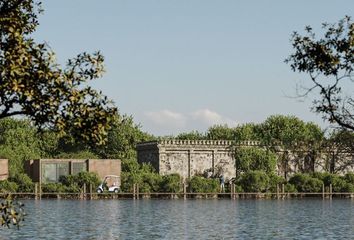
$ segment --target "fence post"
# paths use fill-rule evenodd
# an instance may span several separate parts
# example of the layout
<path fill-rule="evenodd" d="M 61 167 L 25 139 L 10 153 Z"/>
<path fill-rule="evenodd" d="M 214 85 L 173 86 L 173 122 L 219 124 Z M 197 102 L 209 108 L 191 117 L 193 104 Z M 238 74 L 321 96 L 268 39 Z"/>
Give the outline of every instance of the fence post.
<path fill-rule="evenodd" d="M 186 183 L 183 183 L 183 195 L 185 201 L 186 199 Z"/>
<path fill-rule="evenodd" d="M 233 188 L 232 189 L 233 194 L 234 192 L 234 201 L 236 198 L 236 184 L 232 184 Z"/>
<path fill-rule="evenodd" d="M 230 186 L 230 199 L 233 199 L 233 183 L 231 183 Z"/>
<path fill-rule="evenodd" d="M 83 186 L 83 199 L 86 199 L 86 194 L 87 190 L 86 187 L 86 183 L 84 183 Z"/>
<path fill-rule="evenodd" d="M 285 196 L 285 186 L 283 182 L 282 187 L 282 197 L 284 200 Z"/>
<path fill-rule="evenodd" d="M 276 198 L 279 199 L 279 184 L 277 184 L 276 187 L 277 187 L 276 190 Z"/>
<path fill-rule="evenodd" d="M 92 183 L 91 182 L 89 188 L 89 192 L 90 196 L 89 199 L 92 200 Z"/>
<path fill-rule="evenodd" d="M 325 199 L 325 187 L 323 183 L 322 186 L 322 199 Z"/>
<path fill-rule="evenodd" d="M 139 199 L 139 186 L 140 185 L 136 184 L 136 198 Z"/>
<path fill-rule="evenodd" d="M 135 182 L 133 185 L 133 199 L 135 199 Z"/>
<path fill-rule="evenodd" d="M 330 199 L 332 199 L 332 185 L 331 183 L 329 189 L 330 187 L 329 191 L 330 189 Z"/>
<path fill-rule="evenodd" d="M 35 199 L 37 200 L 38 198 L 38 192 L 37 191 L 38 185 L 36 182 L 34 188 Z"/>
<path fill-rule="evenodd" d="M 41 180 L 39 183 L 39 190 L 38 188 L 39 195 L 39 199 L 41 199 L 42 195 L 42 193 Z"/>

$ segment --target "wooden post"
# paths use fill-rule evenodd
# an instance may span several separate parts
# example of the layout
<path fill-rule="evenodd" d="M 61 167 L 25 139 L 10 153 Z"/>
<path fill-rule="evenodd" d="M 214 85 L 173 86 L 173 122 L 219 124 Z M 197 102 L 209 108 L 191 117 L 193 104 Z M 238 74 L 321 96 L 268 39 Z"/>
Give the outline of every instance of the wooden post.
<path fill-rule="evenodd" d="M 134 182 L 133 187 L 133 199 L 135 199 L 136 185 Z"/>
<path fill-rule="evenodd" d="M 90 183 L 89 190 L 90 198 L 88 199 L 92 200 L 93 197 L 92 196 L 93 193 L 92 188 L 92 183 Z"/>
<path fill-rule="evenodd" d="M 35 198 L 37 201 L 38 197 L 38 183 L 35 183 L 34 190 Z"/>
<path fill-rule="evenodd" d="M 87 193 L 86 188 L 86 183 L 84 183 L 83 186 L 83 199 L 86 199 L 86 191 Z"/>
<path fill-rule="evenodd" d="M 39 190 L 38 188 L 39 195 L 39 199 L 41 199 L 42 194 L 41 181 L 39 183 Z"/>
<path fill-rule="evenodd" d="M 236 186 L 237 185 L 233 184 L 233 192 L 234 196 L 233 194 L 233 199 L 236 199 L 236 195 L 237 197 L 236 192 Z"/>
<path fill-rule="evenodd" d="M 187 196 L 186 195 L 186 183 L 183 183 L 183 196 L 185 201 L 186 199 Z"/>
<path fill-rule="evenodd" d="M 282 197 L 284 200 L 285 196 L 285 186 L 286 185 L 282 184 Z"/>
<path fill-rule="evenodd" d="M 233 199 L 233 183 L 231 183 L 230 186 L 230 199 Z"/>
<path fill-rule="evenodd" d="M 331 189 L 329 189 L 330 193 L 330 199 L 332 199 L 332 185 L 331 183 L 329 188 Z"/>
<path fill-rule="evenodd" d="M 325 199 L 325 187 L 323 183 L 322 186 L 322 199 Z"/>
<path fill-rule="evenodd" d="M 136 184 L 136 198 L 139 199 L 139 186 L 140 185 Z"/>
<path fill-rule="evenodd" d="M 276 187 L 277 187 L 276 190 L 276 198 L 279 199 L 279 184 L 277 184 Z"/>

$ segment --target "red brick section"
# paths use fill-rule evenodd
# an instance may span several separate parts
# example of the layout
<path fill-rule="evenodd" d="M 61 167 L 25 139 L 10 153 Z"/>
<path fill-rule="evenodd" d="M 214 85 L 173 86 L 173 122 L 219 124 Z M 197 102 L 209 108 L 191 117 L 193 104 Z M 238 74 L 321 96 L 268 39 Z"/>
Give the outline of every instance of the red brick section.
<path fill-rule="evenodd" d="M 6 159 L 0 159 L 0 180 L 4 180 L 8 178 L 8 160 Z"/>
<path fill-rule="evenodd" d="M 102 180 L 106 175 L 115 175 L 120 176 L 121 174 L 121 161 L 117 159 L 89 159 L 88 162 L 88 171 L 91 172 L 96 172 Z"/>

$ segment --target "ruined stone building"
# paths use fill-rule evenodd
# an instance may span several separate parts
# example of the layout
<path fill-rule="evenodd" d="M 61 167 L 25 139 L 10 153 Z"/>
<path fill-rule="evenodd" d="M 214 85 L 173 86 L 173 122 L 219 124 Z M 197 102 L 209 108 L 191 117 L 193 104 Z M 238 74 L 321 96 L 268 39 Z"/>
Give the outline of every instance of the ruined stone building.
<path fill-rule="evenodd" d="M 197 174 L 202 174 L 208 172 L 212 175 L 223 174 L 226 180 L 236 177 L 236 168 L 234 153 L 237 148 L 254 147 L 266 149 L 258 141 L 247 141 L 236 143 L 231 141 L 217 140 L 162 140 L 160 141 L 145 142 L 137 144 L 138 163 L 149 163 L 162 175 L 177 173 L 184 179 L 191 177 Z M 290 153 L 279 148 L 275 151 L 278 158 L 276 173 L 287 178 L 297 172 L 319 172 L 326 171 L 341 174 L 354 171 L 354 154 L 347 152 L 338 153 L 338 150 L 324 151 L 313 155 L 312 152 L 296 153 Z M 284 162 L 284 158 L 289 159 Z"/>
<path fill-rule="evenodd" d="M 232 178 L 236 176 L 234 153 L 234 146 L 231 141 L 213 140 L 164 140 L 160 141 L 156 141 L 137 144 L 138 160 L 139 163 L 151 163 L 154 168 L 162 175 L 177 173 L 181 175 L 183 179 L 202 173 L 209 170 L 214 174 L 218 171 L 221 171 L 225 178 Z"/>

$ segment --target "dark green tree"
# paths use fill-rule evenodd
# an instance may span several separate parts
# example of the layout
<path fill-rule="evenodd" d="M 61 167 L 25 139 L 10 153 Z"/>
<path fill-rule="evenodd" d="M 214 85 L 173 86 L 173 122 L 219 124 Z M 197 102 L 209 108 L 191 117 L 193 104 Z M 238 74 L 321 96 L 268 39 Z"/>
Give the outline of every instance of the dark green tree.
<path fill-rule="evenodd" d="M 249 123 L 245 123 L 247 124 L 240 125 L 235 128 L 234 133 L 235 140 L 234 138 L 233 140 L 240 141 L 249 141 L 247 140 L 259 141 L 261 140 L 260 127 L 260 125 L 259 124 Z"/>
<path fill-rule="evenodd" d="M 206 138 L 205 134 L 202 133 L 198 131 L 190 131 L 192 132 L 181 133 L 176 136 L 176 139 L 185 140 L 201 140 L 206 139 Z"/>
<path fill-rule="evenodd" d="M 257 170 L 263 171 L 267 173 L 275 173 L 276 166 L 277 162 L 277 156 L 273 152 L 259 148 L 253 147 L 244 147 L 240 148 L 236 148 L 235 154 L 237 175 L 240 176 L 241 173 Z"/>
<path fill-rule="evenodd" d="M 229 127 L 226 125 L 215 125 L 211 127 L 210 127 L 207 132 L 207 137 L 208 139 L 217 140 L 235 140 L 235 134 L 234 129 Z"/>
<path fill-rule="evenodd" d="M 282 170 L 286 179 L 292 165 L 297 165 L 298 171 L 307 172 L 313 172 L 315 163 L 319 151 L 320 151 L 324 137 L 323 131 L 316 125 L 312 123 L 306 123 L 298 118 L 293 116 L 273 115 L 266 119 L 261 125 L 262 142 L 271 150 L 277 152 L 281 152 L 278 163 L 278 168 Z M 291 165 L 291 161 L 293 161 Z"/>
<path fill-rule="evenodd" d="M 29 121 L 25 120 L 19 120 L 8 118 L 0 120 L 0 157 L 4 158 L 9 159 L 9 171 L 11 177 L 23 172 L 24 171 L 23 167 L 26 160 L 35 159 L 40 158 L 42 153 L 41 148 L 40 139 L 35 128 L 31 125 Z"/>
<path fill-rule="evenodd" d="M 354 156 L 353 149 L 354 151 L 354 132 L 348 130 L 342 129 L 338 129 L 340 130 L 333 131 L 326 140 L 322 150 L 326 157 L 325 163 L 323 167 L 327 172 L 334 173 L 338 173 L 342 172 L 347 168 L 353 164 L 352 160 Z"/>
<path fill-rule="evenodd" d="M 317 113 L 322 115 L 323 118 L 344 128 L 353 131 L 354 129 L 354 100 L 350 93 L 352 91 L 354 62 L 354 24 L 348 15 L 337 23 L 333 24 L 324 23 L 322 26 L 324 33 L 322 37 L 317 38 L 313 29 L 308 25 L 305 29 L 305 34 L 301 36 L 298 32 L 294 32 L 292 36 L 292 45 L 295 51 L 286 59 L 286 63 L 290 64 L 293 71 L 308 74 L 310 78 L 308 84 L 302 85 L 303 91 L 298 96 L 303 97 L 312 94 L 315 96 L 312 110 Z"/>
<path fill-rule="evenodd" d="M 155 139 L 153 136 L 142 131 L 140 125 L 134 123 L 132 116 L 122 115 L 116 115 L 115 119 L 112 123 L 111 128 L 108 132 L 108 140 L 106 145 L 100 146 L 93 146 L 92 151 L 99 156 L 106 158 L 131 159 L 136 158 L 136 147 L 137 143 L 145 141 L 150 141 Z"/>
<path fill-rule="evenodd" d="M 0 119 L 17 115 L 27 116 L 39 129 L 48 128 L 55 130 L 60 136 L 69 134 L 75 138 L 94 144 L 105 144 L 108 130 L 117 110 L 110 100 L 101 93 L 88 86 L 87 82 L 100 77 L 104 71 L 103 56 L 98 52 L 93 54 L 83 53 L 68 61 L 65 68 L 61 68 L 55 59 L 55 54 L 46 43 L 36 43 L 32 36 L 38 25 L 38 15 L 42 12 L 41 3 L 34 0 L 2 0 L 0 4 Z"/>

